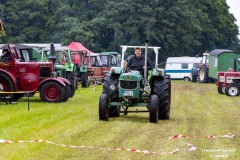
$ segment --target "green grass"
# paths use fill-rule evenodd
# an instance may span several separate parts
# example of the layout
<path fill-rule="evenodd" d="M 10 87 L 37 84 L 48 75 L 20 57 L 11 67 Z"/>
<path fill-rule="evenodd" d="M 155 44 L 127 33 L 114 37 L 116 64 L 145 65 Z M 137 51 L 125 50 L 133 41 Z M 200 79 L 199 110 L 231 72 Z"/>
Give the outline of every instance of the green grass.
<path fill-rule="evenodd" d="M 179 81 L 172 81 L 172 100 L 170 120 L 160 121 L 156 124 L 149 123 L 149 118 L 148 113 L 130 113 L 126 116 L 122 115 L 117 118 L 110 118 L 108 122 L 99 121 L 98 116 L 98 102 L 101 92 L 102 86 L 98 86 L 95 92 L 92 85 L 90 88 L 79 88 L 74 97 L 69 99 L 66 103 L 58 103 L 54 104 L 41 102 L 40 98 L 38 94 L 30 98 L 30 112 L 27 108 L 27 97 L 22 98 L 17 104 L 6 104 L 0 101 L 0 139 L 15 140 L 24 140 L 45 139 L 55 143 L 79 146 L 93 146 L 93 149 L 86 148 L 80 149 L 58 146 L 45 143 L 28 143 L 0 144 L 1 151 L 0 154 L 1 159 L 22 159 L 26 160 L 39 159 L 45 160 L 60 159 L 117 159 L 173 159 L 222 159 L 213 157 L 218 156 L 228 155 L 227 159 L 240 159 L 239 149 L 240 139 L 240 110 L 239 97 L 230 97 L 223 95 L 217 94 L 217 88 L 215 84 L 203 84 Z M 159 153 L 172 151 L 178 148 L 181 150 L 172 155 L 151 154 L 135 153 L 127 151 L 101 150 L 95 148 L 124 148 L 154 151 Z M 168 140 L 169 137 L 178 134 L 192 136 L 223 135 L 229 133 L 236 135 L 233 139 L 223 138 L 213 138 L 209 139 L 203 138 L 176 139 Z M 187 151 L 188 147 L 185 142 L 192 144 L 198 149 L 191 152 Z"/>

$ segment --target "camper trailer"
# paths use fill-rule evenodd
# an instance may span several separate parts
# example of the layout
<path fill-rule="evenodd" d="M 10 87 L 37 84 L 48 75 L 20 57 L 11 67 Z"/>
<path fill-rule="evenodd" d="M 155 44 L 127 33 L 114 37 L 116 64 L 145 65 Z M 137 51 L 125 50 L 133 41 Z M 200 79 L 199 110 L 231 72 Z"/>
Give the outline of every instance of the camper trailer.
<path fill-rule="evenodd" d="M 191 76 L 190 76 L 193 65 L 197 63 L 201 63 L 202 59 L 202 57 L 189 57 L 183 56 L 185 57 L 171 57 L 167 58 L 165 69 L 166 74 L 169 74 L 171 77 L 171 79 L 181 79 L 185 81 L 189 81 L 191 80 Z"/>

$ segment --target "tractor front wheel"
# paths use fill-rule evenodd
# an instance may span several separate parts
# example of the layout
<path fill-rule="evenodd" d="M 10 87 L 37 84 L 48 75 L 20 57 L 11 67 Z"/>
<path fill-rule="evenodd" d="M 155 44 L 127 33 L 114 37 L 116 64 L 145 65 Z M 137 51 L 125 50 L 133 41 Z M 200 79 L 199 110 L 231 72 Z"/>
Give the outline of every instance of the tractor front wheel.
<path fill-rule="evenodd" d="M 58 82 L 53 82 L 53 81 L 51 82 L 46 82 L 45 85 L 44 83 L 40 89 L 40 96 L 42 100 L 43 101 L 52 103 L 56 102 L 60 102 L 64 99 L 65 93 L 64 87 L 59 84 Z"/>
<path fill-rule="evenodd" d="M 151 95 L 149 105 L 149 119 L 151 123 L 157 123 L 158 121 L 159 105 L 159 99 L 157 95 Z"/>
<path fill-rule="evenodd" d="M 225 91 L 226 93 L 226 95 L 231 96 L 238 96 L 240 91 L 240 88 L 237 84 L 233 83 L 231 84 L 230 84 L 226 87 Z"/>
<path fill-rule="evenodd" d="M 108 105 L 107 107 L 108 103 L 108 99 L 106 94 L 101 94 L 99 101 L 99 119 L 104 121 L 108 121 L 108 116 L 109 118 L 108 113 Z"/>
<path fill-rule="evenodd" d="M 223 87 L 223 83 L 221 83 L 218 87 L 218 93 L 221 94 L 225 94 L 225 87 Z"/>

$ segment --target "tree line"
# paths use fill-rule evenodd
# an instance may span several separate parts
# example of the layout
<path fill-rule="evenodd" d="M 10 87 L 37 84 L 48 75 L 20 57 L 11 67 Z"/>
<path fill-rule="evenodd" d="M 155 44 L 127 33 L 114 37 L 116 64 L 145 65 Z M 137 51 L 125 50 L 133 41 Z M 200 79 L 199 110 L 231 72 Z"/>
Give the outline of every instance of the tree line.
<path fill-rule="evenodd" d="M 60 43 L 67 45 L 74 40 L 82 43 L 93 52 L 110 51 L 116 51 L 120 52 L 120 45 L 144 45 L 145 38 L 149 40 L 149 45 L 161 47 L 160 56 L 160 60 L 164 61 L 168 56 L 194 56 L 203 52 L 217 48 L 231 49 L 235 51 L 240 51 L 238 35 L 238 28 L 235 22 L 234 16 L 228 12 L 229 7 L 226 3 L 226 0 L 139 0 L 46 0 L 23 0 L 19 1 L 13 0 L 0 0 L 0 17 L 2 20 L 6 36 L 1 38 L 3 43 Z"/>

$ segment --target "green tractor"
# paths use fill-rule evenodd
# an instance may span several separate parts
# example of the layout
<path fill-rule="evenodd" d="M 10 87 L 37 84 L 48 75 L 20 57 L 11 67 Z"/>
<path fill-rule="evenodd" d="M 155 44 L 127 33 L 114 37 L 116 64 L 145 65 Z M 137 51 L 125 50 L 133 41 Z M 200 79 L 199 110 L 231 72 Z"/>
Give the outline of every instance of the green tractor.
<path fill-rule="evenodd" d="M 71 84 L 70 87 L 70 97 L 73 97 L 75 93 L 76 88 L 77 90 L 78 82 L 76 76 L 76 69 L 74 64 L 72 63 L 71 58 L 70 52 L 70 48 L 66 47 L 54 47 L 54 54 L 56 55 L 50 55 L 50 48 L 42 48 L 41 59 L 41 61 L 48 61 L 51 56 L 56 56 L 56 60 L 54 64 L 54 76 L 67 78 Z"/>
<path fill-rule="evenodd" d="M 125 52 L 129 48 L 134 48 L 138 47 L 141 48 L 145 48 L 145 63 L 144 76 L 141 75 L 139 71 L 136 70 L 124 71 L 122 63 L 121 67 L 112 67 L 109 73 L 105 75 L 103 86 L 103 90 L 99 100 L 99 119 L 104 121 L 108 121 L 109 117 L 119 117 L 121 112 L 125 115 L 131 112 L 149 112 L 149 121 L 152 123 L 157 123 L 159 119 L 164 120 L 169 119 L 170 115 L 171 93 L 171 80 L 169 75 L 165 74 L 165 70 L 158 67 L 158 51 L 161 47 L 148 47 L 147 40 L 145 46 L 122 46 L 122 62 Z M 147 55 L 148 48 L 154 50 L 156 56 L 155 63 L 156 64 L 152 71 L 150 78 L 149 83 L 147 83 Z M 142 110 L 134 109 L 134 108 L 142 107 L 146 107 L 146 110 Z"/>

